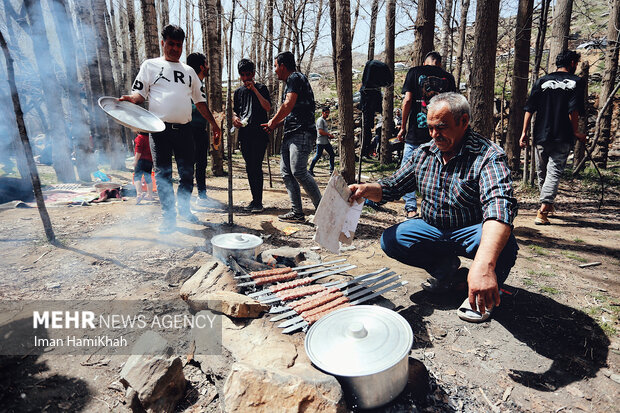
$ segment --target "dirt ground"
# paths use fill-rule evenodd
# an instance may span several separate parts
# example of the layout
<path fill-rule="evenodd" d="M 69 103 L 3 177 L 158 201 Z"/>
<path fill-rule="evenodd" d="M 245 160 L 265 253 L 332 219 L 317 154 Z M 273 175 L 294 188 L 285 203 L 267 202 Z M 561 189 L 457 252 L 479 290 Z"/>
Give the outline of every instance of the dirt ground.
<path fill-rule="evenodd" d="M 435 297 L 420 290 L 426 273 L 391 260 L 381 251 L 378 240 L 384 228 L 403 220 L 402 203 L 388 203 L 383 211 L 364 210 L 353 247 L 342 255 L 359 267 L 351 273 L 360 274 L 386 266 L 400 274 L 410 284 L 384 295 L 413 326 L 415 337 L 413 356 L 423 362 L 432 376 L 434 403 L 418 406 L 419 411 L 476 411 L 605 412 L 620 411 L 620 326 L 618 319 L 620 307 L 620 188 L 608 188 L 604 208 L 597 211 L 598 195 L 596 186 L 588 188 L 566 179 L 562 185 L 552 226 L 535 226 L 536 193 L 519 191 L 519 210 L 514 229 L 520 248 L 517 261 L 507 281 L 501 307 L 496 310 L 491 321 L 478 325 L 463 323 L 454 312 L 464 297 L 457 294 Z M 276 220 L 290 205 L 274 159 L 272 160 L 273 188 L 265 178 L 265 213 L 254 215 L 235 214 L 233 227 L 227 226 L 228 211 L 194 207 L 201 224 L 178 223 L 178 231 L 166 236 L 159 236 L 160 206 L 151 202 L 136 206 L 134 198 L 88 206 L 67 206 L 48 208 L 60 245 L 53 246 L 46 242 L 36 208 L 9 208 L 0 210 L 0 292 L 1 300 L 56 299 L 166 299 L 178 297 L 179 286 L 170 286 L 163 278 L 170 269 L 180 266 L 198 251 L 211 252 L 210 237 L 221 232 L 263 233 L 261 222 L 270 221 L 280 231 L 289 225 Z M 115 383 L 126 357 L 50 356 L 45 354 L 4 360 L 0 378 L 0 411 L 126 411 L 123 390 Z M 312 225 L 296 225 L 300 230 L 290 235 L 279 232 L 267 239 L 263 248 L 278 246 L 314 246 Z M 241 161 L 235 156 L 234 205 L 246 205 L 250 196 Z M 208 178 L 208 196 L 223 202 L 227 202 L 227 178 Z M 192 406 L 200 383 L 192 383 L 178 411 L 201 411 Z M 329 177 L 325 160 L 316 168 L 319 184 L 323 189 Z M 113 179 L 129 181 L 130 173 L 116 172 Z M 324 260 L 334 257 L 325 251 L 318 250 Z M 584 263 L 601 262 L 598 266 L 579 268 Z M 312 213 L 309 199 L 303 198 L 308 213 Z M 380 175 L 366 173 L 372 181 Z"/>

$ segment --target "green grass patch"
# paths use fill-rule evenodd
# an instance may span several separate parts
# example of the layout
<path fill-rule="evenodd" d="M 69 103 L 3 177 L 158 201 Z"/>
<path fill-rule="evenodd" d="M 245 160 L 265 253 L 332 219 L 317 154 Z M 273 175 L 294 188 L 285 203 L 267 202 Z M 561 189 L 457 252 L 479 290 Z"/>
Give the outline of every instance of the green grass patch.
<path fill-rule="evenodd" d="M 529 247 L 533 253 L 538 254 L 536 255 L 540 255 L 544 256 L 549 254 L 547 252 L 544 248 L 537 245 L 530 245 Z"/>
<path fill-rule="evenodd" d="M 529 270 L 528 273 L 528 275 L 534 276 L 547 277 L 551 277 L 555 276 L 555 274 L 550 272 L 542 271 L 537 271 Z"/>
<path fill-rule="evenodd" d="M 397 170 L 400 165 L 399 164 L 394 162 L 384 165 L 379 163 L 378 161 L 371 164 L 368 163 L 369 161 L 364 160 L 364 164 L 362 165 L 369 165 L 365 167 L 363 166 L 363 171 L 368 172 L 393 172 Z"/>
<path fill-rule="evenodd" d="M 542 286 L 540 289 L 540 291 L 546 293 L 554 295 L 555 294 L 559 293 L 559 290 L 553 287 L 546 286 Z"/>
<path fill-rule="evenodd" d="M 598 322 L 599 325 L 608 337 L 616 336 L 617 332 L 616 328 L 610 323 L 606 322 Z"/>
<path fill-rule="evenodd" d="M 576 243 L 582 244 L 580 243 L 585 243 L 585 241 L 584 240 L 579 238 L 575 238 L 573 241 Z"/>
<path fill-rule="evenodd" d="M 584 258 L 570 252 L 564 251 L 562 251 L 562 254 L 566 257 L 573 260 L 584 263 L 587 262 L 588 262 L 588 260 Z"/>
<path fill-rule="evenodd" d="M 529 278 L 524 278 L 523 280 L 523 284 L 527 286 L 533 286 L 536 284 Z"/>

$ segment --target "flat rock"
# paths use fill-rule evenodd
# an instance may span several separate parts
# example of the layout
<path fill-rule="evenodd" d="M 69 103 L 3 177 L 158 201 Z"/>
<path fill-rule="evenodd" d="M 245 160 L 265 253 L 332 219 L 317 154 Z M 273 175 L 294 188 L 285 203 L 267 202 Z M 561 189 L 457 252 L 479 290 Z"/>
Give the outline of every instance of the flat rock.
<path fill-rule="evenodd" d="M 187 302 L 194 311 L 209 310 L 217 311 L 234 318 L 258 318 L 262 312 L 269 310 L 269 306 L 263 304 L 247 296 L 229 291 L 203 292 L 201 291 L 187 298 Z"/>
<path fill-rule="evenodd" d="M 302 411 L 321 412 L 345 412 L 346 408 L 341 387 L 334 377 L 322 374 L 317 375 L 318 371 L 302 368 L 282 370 L 255 368 L 244 363 L 235 363 L 223 389 L 224 401 L 224 408 L 226 412 L 240 412 L 244 411 L 261 412 L 298 412 Z"/>
<path fill-rule="evenodd" d="M 131 355 L 125 364 L 120 374 L 120 381 L 127 389 L 129 398 L 134 405 L 136 396 L 141 407 L 150 412 L 173 412 L 178 401 L 184 394 L 186 383 L 183 372 L 183 366 L 181 358 L 169 355 L 170 349 L 165 343 L 164 339 L 152 332 L 147 332 L 137 342 Z M 157 355 L 138 355 L 146 349 L 159 351 Z M 139 410 L 136 406 L 135 410 Z"/>
<path fill-rule="evenodd" d="M 278 247 L 280 248 L 266 250 L 260 253 L 261 262 L 271 265 L 276 263 L 277 261 L 275 257 L 284 257 L 292 260 L 299 265 L 301 263 L 305 261 L 316 262 L 321 262 L 321 258 L 319 254 L 309 248 Z"/>
<path fill-rule="evenodd" d="M 236 291 L 236 282 L 233 274 L 227 266 L 219 261 L 214 260 L 208 262 L 201 266 L 199 270 L 195 272 L 193 276 L 183 283 L 180 292 L 181 298 L 184 300 L 195 299 L 194 296 L 198 296 L 217 291 Z"/>

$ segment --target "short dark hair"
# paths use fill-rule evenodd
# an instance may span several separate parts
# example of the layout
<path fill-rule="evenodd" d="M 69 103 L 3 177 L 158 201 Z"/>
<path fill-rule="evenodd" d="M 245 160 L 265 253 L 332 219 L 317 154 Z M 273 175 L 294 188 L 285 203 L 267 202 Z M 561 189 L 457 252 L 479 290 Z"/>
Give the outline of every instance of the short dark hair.
<path fill-rule="evenodd" d="M 565 50 L 556 56 L 556 64 L 557 68 L 567 68 L 574 62 L 579 62 L 581 56 L 577 52 L 569 50 Z"/>
<path fill-rule="evenodd" d="M 201 69 L 200 66 L 206 64 L 206 56 L 201 53 L 196 52 L 189 54 L 186 61 L 188 65 L 194 69 L 197 74 L 200 73 Z"/>
<path fill-rule="evenodd" d="M 424 61 L 426 61 L 426 59 L 431 58 L 437 62 L 437 64 L 441 65 L 442 61 L 442 56 L 436 51 L 431 51 L 426 54 L 424 58 Z"/>
<path fill-rule="evenodd" d="M 238 72 L 239 74 L 244 73 L 254 73 L 255 71 L 255 64 L 251 60 L 244 58 L 238 62 Z"/>
<path fill-rule="evenodd" d="M 324 112 L 330 112 L 330 108 L 329 106 L 325 106 L 323 107 L 322 107 L 321 111 Z"/>
<path fill-rule="evenodd" d="M 289 51 L 285 51 L 280 53 L 276 56 L 276 60 L 278 64 L 278 65 L 282 64 L 291 72 L 297 71 L 296 70 L 296 66 L 294 54 Z"/>
<path fill-rule="evenodd" d="M 164 41 L 168 39 L 177 40 L 183 41 L 185 38 L 185 34 L 182 28 L 177 25 L 169 24 L 163 28 L 161 35 Z"/>

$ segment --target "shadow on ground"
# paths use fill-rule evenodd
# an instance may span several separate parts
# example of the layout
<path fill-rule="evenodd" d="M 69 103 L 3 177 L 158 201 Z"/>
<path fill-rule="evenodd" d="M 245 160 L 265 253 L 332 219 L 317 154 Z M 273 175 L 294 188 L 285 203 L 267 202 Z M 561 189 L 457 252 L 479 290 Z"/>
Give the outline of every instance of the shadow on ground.
<path fill-rule="evenodd" d="M 610 341 L 596 321 L 580 310 L 561 304 L 546 296 L 515 287 L 504 286 L 512 295 L 503 294 L 501 308 L 493 314 L 493 318 L 518 340 L 525 344 L 538 354 L 552 360 L 552 365 L 544 373 L 539 373 L 521 370 L 511 370 L 509 374 L 513 380 L 525 386 L 542 391 L 554 391 L 586 377 L 595 377 L 598 371 L 606 365 Z M 414 327 L 417 339 L 419 333 L 424 343 L 424 332 L 420 332 L 420 326 L 424 326 L 424 317 L 431 315 L 434 310 L 452 310 L 458 307 L 463 300 L 462 296 L 452 295 L 434 296 L 420 290 L 411 296 L 411 301 L 416 304 L 400 312 Z"/>

